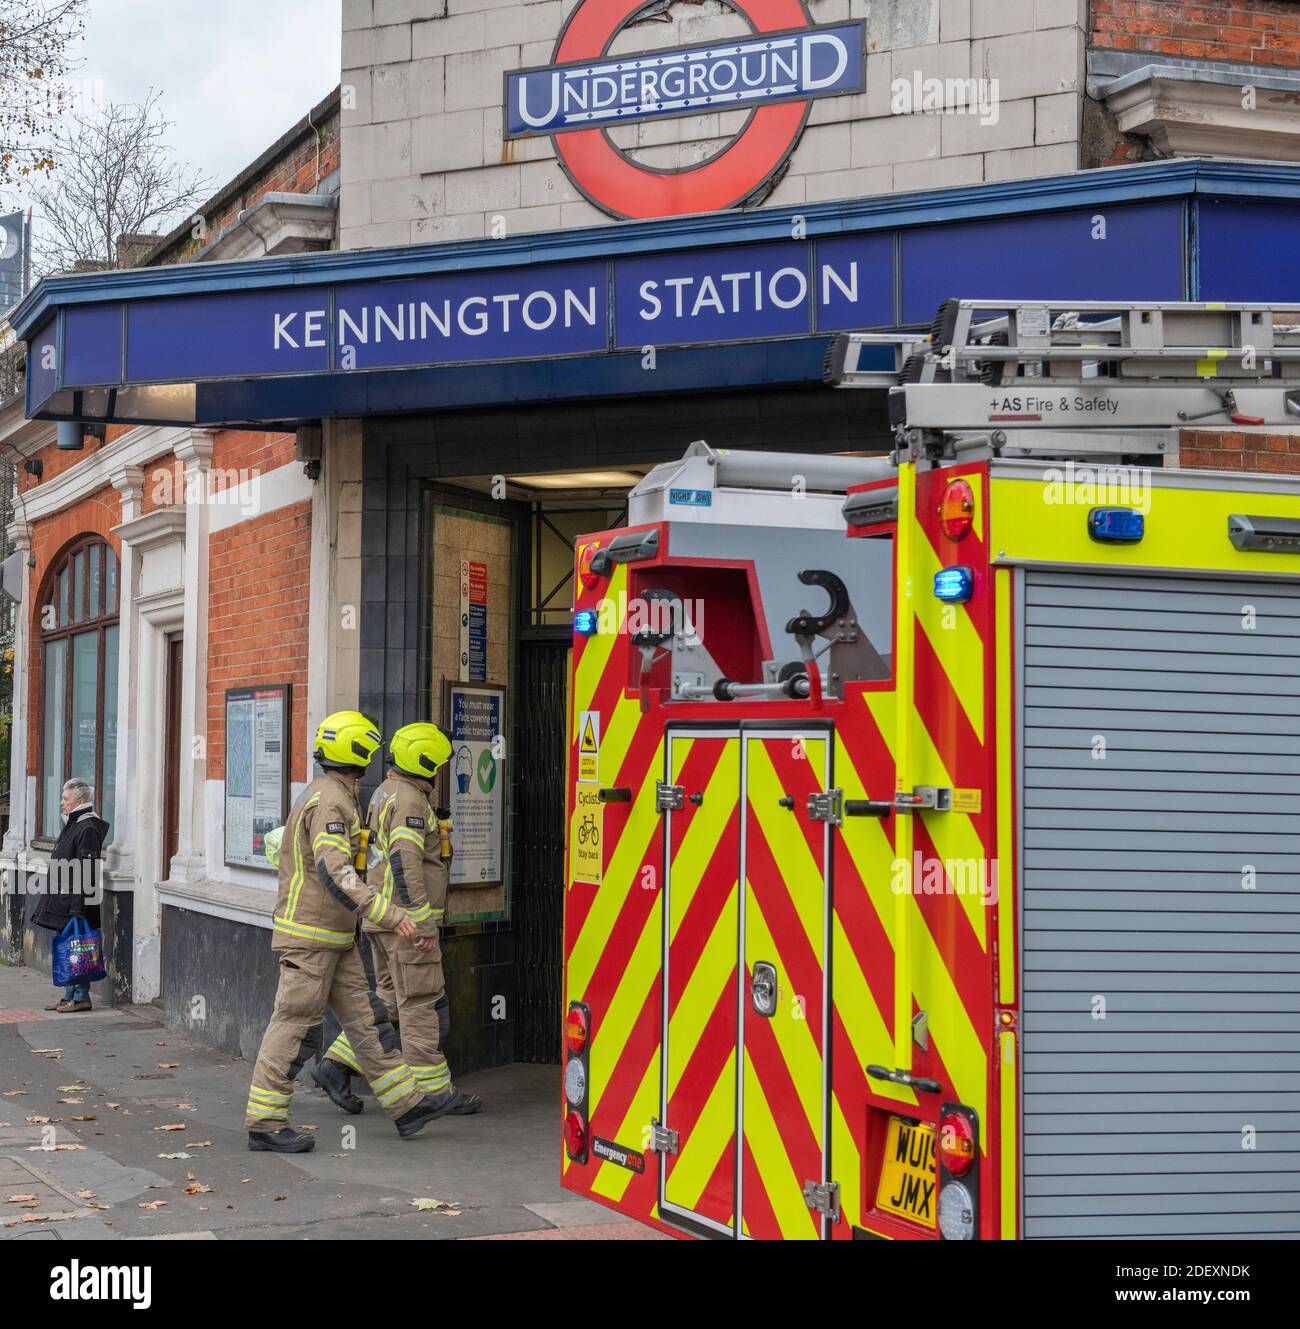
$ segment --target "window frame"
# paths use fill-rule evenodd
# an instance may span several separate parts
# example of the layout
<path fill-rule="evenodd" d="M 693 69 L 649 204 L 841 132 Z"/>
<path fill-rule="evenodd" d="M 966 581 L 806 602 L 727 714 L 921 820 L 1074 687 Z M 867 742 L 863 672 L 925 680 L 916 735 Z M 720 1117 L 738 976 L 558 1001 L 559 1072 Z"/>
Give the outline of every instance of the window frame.
<path fill-rule="evenodd" d="M 65 547 L 44 578 L 36 609 L 39 649 L 36 760 L 37 767 L 34 848 L 51 849 L 56 839 L 45 833 L 47 693 L 47 653 L 52 642 L 67 642 L 63 705 L 63 747 L 60 786 L 70 777 L 75 727 L 73 721 L 75 667 L 74 639 L 93 633 L 96 639 L 95 768 L 92 779 L 98 801 L 104 791 L 105 737 L 105 662 L 107 629 L 119 630 L 119 668 L 120 658 L 121 561 L 116 549 L 105 537 L 91 533 Z M 60 582 L 66 571 L 69 595 L 68 622 L 46 630 L 42 621 L 47 605 L 60 609 Z M 103 548 L 99 561 L 99 613 L 90 615 L 90 548 Z M 76 557 L 84 557 L 80 607 L 71 603 L 77 592 Z M 109 599 L 108 555 L 113 560 L 113 601 Z M 84 608 L 85 616 L 79 621 L 73 621 L 78 608 Z"/>

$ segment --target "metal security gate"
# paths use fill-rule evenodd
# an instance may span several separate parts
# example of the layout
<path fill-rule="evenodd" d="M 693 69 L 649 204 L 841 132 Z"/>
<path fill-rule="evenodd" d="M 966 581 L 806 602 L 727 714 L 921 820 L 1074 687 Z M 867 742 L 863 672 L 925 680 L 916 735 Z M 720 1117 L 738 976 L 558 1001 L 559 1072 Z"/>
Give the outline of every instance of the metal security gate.
<path fill-rule="evenodd" d="M 1276 582 L 1032 571 L 1025 574 L 1022 623 L 1023 1081 L 1024 1234 L 1028 1237 L 1295 1236 L 1300 1233 L 1300 586 Z"/>
<path fill-rule="evenodd" d="M 565 787 L 555 772 L 562 770 L 566 757 L 566 700 L 569 642 L 527 638 L 520 643 L 516 705 L 518 716 L 514 831 L 512 899 L 517 936 L 518 1021 L 515 1050 L 518 1061 L 558 1064 L 562 1009 Z"/>

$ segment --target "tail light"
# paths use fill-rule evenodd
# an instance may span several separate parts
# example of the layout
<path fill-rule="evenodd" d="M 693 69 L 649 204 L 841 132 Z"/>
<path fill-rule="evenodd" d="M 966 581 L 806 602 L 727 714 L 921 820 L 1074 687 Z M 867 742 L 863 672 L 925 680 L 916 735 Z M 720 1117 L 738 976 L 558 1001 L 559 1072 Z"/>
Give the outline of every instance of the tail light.
<path fill-rule="evenodd" d="M 598 541 L 583 546 L 579 555 L 578 565 L 579 581 L 583 588 L 587 590 L 593 590 L 598 587 L 603 579 L 601 574 L 592 570 L 591 566 L 592 560 L 601 546 Z"/>
<path fill-rule="evenodd" d="M 939 1159 L 953 1177 L 964 1177 L 974 1165 L 975 1141 L 972 1125 L 965 1116 L 954 1112 L 941 1117 L 939 1132 Z"/>
<path fill-rule="evenodd" d="M 585 1007 L 575 1004 L 570 1009 L 566 1025 L 566 1044 L 569 1052 L 576 1055 L 582 1053 L 586 1047 L 589 1035 L 588 1017 Z"/>
<path fill-rule="evenodd" d="M 963 479 L 957 479 L 950 482 L 945 489 L 940 505 L 940 525 L 944 535 L 951 540 L 959 541 L 967 535 L 973 525 L 975 508 L 974 492 L 969 482 Z"/>
<path fill-rule="evenodd" d="M 590 1008 L 582 1002 L 570 1002 L 565 1024 L 565 1040 L 566 1056 L 563 1079 L 565 1103 L 564 1133 L 567 1156 L 573 1163 L 588 1163 L 588 1132 L 590 1085 L 589 1068 L 589 1046 L 591 1025 Z"/>
<path fill-rule="evenodd" d="M 937 1155 L 938 1193 L 937 1212 L 940 1235 L 944 1240 L 959 1241 L 975 1240 L 979 1235 L 979 1214 L 980 1186 L 978 1116 L 974 1110 L 960 1104 L 946 1103 L 941 1109 Z"/>
<path fill-rule="evenodd" d="M 566 1149 L 571 1160 L 578 1162 L 586 1161 L 587 1149 L 587 1124 L 582 1114 L 577 1109 L 570 1109 L 566 1115 L 564 1128 Z"/>

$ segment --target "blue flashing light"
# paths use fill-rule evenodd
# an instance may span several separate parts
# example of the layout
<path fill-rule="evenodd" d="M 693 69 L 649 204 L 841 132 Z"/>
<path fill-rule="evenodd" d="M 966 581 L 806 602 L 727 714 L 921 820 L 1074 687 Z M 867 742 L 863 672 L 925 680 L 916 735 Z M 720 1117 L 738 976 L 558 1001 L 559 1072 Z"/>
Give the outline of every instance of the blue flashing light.
<path fill-rule="evenodd" d="M 1094 508 L 1089 512 L 1088 519 L 1089 536 L 1096 542 L 1112 544 L 1134 544 L 1142 541 L 1145 531 L 1145 518 L 1141 512 L 1123 508 Z"/>
<path fill-rule="evenodd" d="M 598 626 L 598 617 L 595 610 L 581 610 L 574 613 L 574 630 L 578 635 L 589 637 L 596 633 Z"/>
<path fill-rule="evenodd" d="M 945 603 L 964 603 L 972 598 L 974 586 L 974 573 L 971 567 L 965 565 L 946 568 L 935 574 L 934 581 L 934 596 Z"/>

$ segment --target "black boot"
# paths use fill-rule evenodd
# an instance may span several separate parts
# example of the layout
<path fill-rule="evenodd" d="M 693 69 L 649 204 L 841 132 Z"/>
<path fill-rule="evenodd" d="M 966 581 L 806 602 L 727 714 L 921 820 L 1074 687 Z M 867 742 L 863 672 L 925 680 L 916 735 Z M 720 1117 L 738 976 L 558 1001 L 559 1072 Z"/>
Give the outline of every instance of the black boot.
<path fill-rule="evenodd" d="M 462 1099 L 460 1093 L 452 1087 L 437 1095 L 425 1095 L 417 1106 L 396 1119 L 395 1124 L 400 1136 L 405 1139 L 417 1134 L 428 1123 L 454 1110 Z"/>
<path fill-rule="evenodd" d="M 352 1093 L 350 1088 L 351 1072 L 340 1064 L 321 1057 L 310 1071 L 314 1081 L 342 1111 L 352 1115 L 360 1114 L 364 1109 L 364 1103 L 358 1096 Z"/>
<path fill-rule="evenodd" d="M 457 1091 L 459 1101 L 447 1109 L 448 1115 L 473 1115 L 479 1113 L 483 1108 L 483 1100 L 478 1094 L 461 1091 Z"/>
<path fill-rule="evenodd" d="M 248 1150 L 255 1152 L 302 1153 L 311 1152 L 315 1147 L 315 1140 L 312 1135 L 296 1131 L 286 1126 L 274 1132 L 248 1132 Z"/>

